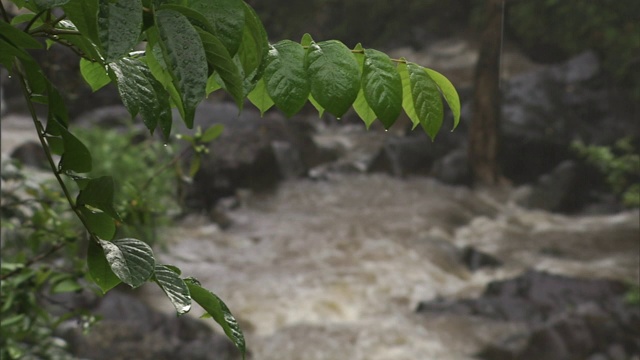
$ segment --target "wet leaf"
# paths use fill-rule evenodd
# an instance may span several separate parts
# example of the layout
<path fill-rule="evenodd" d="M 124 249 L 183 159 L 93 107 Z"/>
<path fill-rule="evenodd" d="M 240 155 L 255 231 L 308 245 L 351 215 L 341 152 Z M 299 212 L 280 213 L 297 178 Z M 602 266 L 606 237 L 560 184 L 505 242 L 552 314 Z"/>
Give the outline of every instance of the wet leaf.
<path fill-rule="evenodd" d="M 111 81 L 104 66 L 97 62 L 92 62 L 85 59 L 81 57 L 80 64 L 80 72 L 84 79 L 89 85 L 94 92 L 100 89 L 111 82 Z"/>
<path fill-rule="evenodd" d="M 443 96 L 450 108 L 453 114 L 454 118 L 454 124 L 452 130 L 458 126 L 460 118 L 460 113 L 461 109 L 459 96 L 454 86 L 446 77 L 432 69 L 424 68 L 427 73 L 436 84 L 440 90 Z"/>
<path fill-rule="evenodd" d="M 376 115 L 387 129 L 393 125 L 400 114 L 402 110 L 402 82 L 394 64 L 388 56 L 380 51 L 369 49 L 364 49 L 364 64 L 362 76 L 362 89 L 367 102 Z"/>
<path fill-rule="evenodd" d="M 97 17 L 98 31 L 100 42 L 104 51 L 103 55 L 107 63 L 120 59 L 128 53 L 137 43 L 142 27 L 142 4 L 141 0 L 99 0 Z"/>
<path fill-rule="evenodd" d="M 222 328 L 227 336 L 241 352 L 244 359 L 246 351 L 246 348 L 244 336 L 236 320 L 224 302 L 217 296 L 208 290 L 203 288 L 195 279 L 187 278 L 185 281 L 190 291 L 192 299 L 196 301 L 199 305 L 203 307 Z"/>
<path fill-rule="evenodd" d="M 208 74 L 207 73 L 207 59 L 203 45 L 197 32 L 185 16 L 173 10 L 158 10 L 156 14 L 156 22 L 159 33 L 159 43 L 161 47 L 164 61 L 171 76 L 175 87 L 178 91 L 184 112 L 184 120 L 187 127 L 192 129 L 195 115 L 195 110 L 200 101 L 205 97 Z"/>
<path fill-rule="evenodd" d="M 351 52 L 343 43 L 333 40 L 312 44 L 307 54 L 306 61 L 306 69 L 310 80 L 311 94 L 318 104 L 337 117 L 341 117 L 351 106 L 357 97 L 360 87 L 360 74 L 358 64 Z"/>
<path fill-rule="evenodd" d="M 278 108 L 285 113 L 286 116 L 290 117 L 299 111 L 307 101 L 310 91 L 310 87 L 309 80 L 306 74 L 304 65 L 305 51 L 302 45 L 289 40 L 283 40 L 273 45 L 268 53 L 263 77 L 268 94 Z"/>
<path fill-rule="evenodd" d="M 423 67 L 410 63 L 407 66 L 411 88 L 411 92 L 415 111 L 420 121 L 420 124 L 432 140 L 434 140 L 441 127 L 443 120 L 443 105 L 441 95 L 436 84 L 427 73 Z"/>
<path fill-rule="evenodd" d="M 90 241 L 88 247 L 87 262 L 90 276 L 94 282 L 98 285 L 104 294 L 114 287 L 121 283 L 120 279 L 113 273 L 102 248 L 96 241 Z"/>
<path fill-rule="evenodd" d="M 145 243 L 139 240 L 130 238 L 116 240 L 112 242 L 100 240 L 100 245 L 104 252 L 107 261 L 114 274 L 123 282 L 134 288 L 138 287 L 144 283 L 154 274 L 155 266 L 155 259 L 151 248 Z"/>
<path fill-rule="evenodd" d="M 188 288 L 186 284 L 173 269 L 164 265 L 157 264 L 155 267 L 155 272 L 154 276 L 157 283 L 171 301 L 179 315 L 189 312 L 191 308 L 191 296 Z"/>

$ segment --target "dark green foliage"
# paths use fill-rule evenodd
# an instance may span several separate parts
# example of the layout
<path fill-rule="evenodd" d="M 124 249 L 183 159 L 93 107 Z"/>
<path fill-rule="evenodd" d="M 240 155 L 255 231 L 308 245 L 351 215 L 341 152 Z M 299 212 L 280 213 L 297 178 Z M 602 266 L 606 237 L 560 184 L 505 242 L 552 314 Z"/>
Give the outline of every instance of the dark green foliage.
<path fill-rule="evenodd" d="M 585 158 L 588 162 L 597 168 L 605 177 L 608 184 L 615 194 L 619 196 L 626 207 L 640 207 L 640 156 L 637 149 L 634 145 L 633 137 L 627 137 L 617 141 L 613 147 L 592 145 L 588 146 L 579 141 L 573 143 L 572 147 L 580 156 Z"/>
<path fill-rule="evenodd" d="M 19 212 L 20 206 L 2 212 L 34 224 L 25 234 L 27 242 L 13 244 L 2 269 L 3 289 L 26 296 L 27 310 L 12 306 L 13 300 L 3 299 L 2 311 L 8 320 L 2 322 L 7 358 L 18 358 L 29 339 L 32 322 L 47 319 L 48 313 L 32 315 L 30 310 L 41 310 L 33 300 L 38 291 L 73 291 L 84 288 L 75 279 L 83 276 L 87 266 L 89 279 L 105 293 L 121 282 L 135 289 L 147 282 L 155 282 L 165 293 L 180 315 L 189 311 L 193 299 L 216 321 L 244 356 L 246 351 L 244 336 L 235 319 L 224 302 L 193 279 L 182 279 L 179 269 L 157 263 L 149 243 L 156 237 L 143 230 L 157 228 L 155 210 L 164 214 L 169 207 L 165 201 L 174 188 L 166 170 L 174 165 L 179 169 L 179 156 L 159 162 L 167 164 L 149 171 L 149 163 L 158 163 L 158 152 L 145 142 L 137 142 L 133 135 L 100 130 L 79 136 L 77 129 L 69 128 L 69 114 L 61 96 L 28 50 L 41 47 L 38 37 L 70 48 L 81 57 L 79 71 L 94 91 L 112 81 L 132 118 L 139 116 L 151 135 L 159 127 L 166 140 L 170 137 L 172 125 L 172 107 L 177 108 L 185 125 L 193 129 L 196 106 L 211 92 L 222 88 L 233 97 L 241 110 L 247 96 L 263 112 L 274 104 L 289 116 L 296 114 L 309 99 L 322 115 L 325 110 L 339 118 L 355 104 L 367 126 L 378 117 L 388 129 L 402 110 L 433 139 L 443 123 L 443 96 L 454 113 L 454 127 L 458 124 L 460 107 L 456 91 L 443 76 L 403 59 L 393 60 L 381 52 L 360 47 L 352 50 L 338 40 L 315 42 L 307 34 L 299 44 L 288 40 L 270 46 L 266 31 L 254 10 L 241 0 L 192 0 L 172 1 L 150 0 L 14 0 L 15 4 L 34 13 L 12 22 L 3 6 L 0 23 L 0 63 L 18 79 L 37 134 L 62 194 L 34 192 L 35 216 Z M 194 136 L 183 136 L 197 154 L 190 165 L 189 176 L 193 176 L 200 166 L 200 155 L 207 152 L 206 144 L 219 136 L 223 128 L 216 126 L 203 131 L 199 128 Z M 71 271 L 58 273 L 43 265 L 46 258 L 61 249 L 74 250 L 66 241 L 81 245 L 87 258 L 75 256 L 67 259 L 73 266 Z M 35 107 L 36 101 L 47 107 L 46 123 L 39 117 Z M 57 207 L 66 201 L 69 211 L 51 213 L 53 203 Z M 27 257 L 21 248 L 26 244 L 30 251 Z M 43 329 L 50 329 L 52 325 L 45 322 Z M 55 165 L 54 154 L 61 157 Z M 67 228 L 67 221 L 77 224 Z M 35 342 L 46 343 L 42 337 Z"/>

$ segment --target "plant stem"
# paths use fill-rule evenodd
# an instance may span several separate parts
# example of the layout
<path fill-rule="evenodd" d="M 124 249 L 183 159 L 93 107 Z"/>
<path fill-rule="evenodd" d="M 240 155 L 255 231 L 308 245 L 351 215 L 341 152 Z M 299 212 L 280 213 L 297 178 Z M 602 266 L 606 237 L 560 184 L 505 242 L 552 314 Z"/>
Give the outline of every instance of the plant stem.
<path fill-rule="evenodd" d="M 20 273 L 24 268 L 28 268 L 34 264 L 43 260 L 54 253 L 66 246 L 68 244 L 65 242 L 61 242 L 56 244 L 51 248 L 45 252 L 32 258 L 25 262 L 23 267 L 17 268 L 1 276 L 0 275 L 0 280 L 5 280 Z"/>
<path fill-rule="evenodd" d="M 45 131 L 36 113 L 34 104 L 31 99 L 31 95 L 25 78 L 21 71 L 16 71 L 18 77 L 20 81 L 23 93 L 39 139 L 42 146 L 51 169 L 65 196 L 65 197 L 71 208 L 89 234 L 91 239 L 98 242 L 100 240 L 91 232 L 86 220 L 75 204 L 67 187 L 62 178 L 60 173 L 55 164 L 51 151 L 45 138 Z M 16 59 L 16 68 L 19 68 L 18 64 L 20 64 Z"/>
<path fill-rule="evenodd" d="M 186 148 L 182 150 L 182 151 L 179 155 L 175 156 L 172 160 L 165 164 L 160 168 L 150 177 L 147 180 L 140 190 L 140 192 L 145 192 L 147 188 L 151 185 L 152 181 L 168 168 L 174 165 L 187 154 L 187 151 L 191 148 Z"/>

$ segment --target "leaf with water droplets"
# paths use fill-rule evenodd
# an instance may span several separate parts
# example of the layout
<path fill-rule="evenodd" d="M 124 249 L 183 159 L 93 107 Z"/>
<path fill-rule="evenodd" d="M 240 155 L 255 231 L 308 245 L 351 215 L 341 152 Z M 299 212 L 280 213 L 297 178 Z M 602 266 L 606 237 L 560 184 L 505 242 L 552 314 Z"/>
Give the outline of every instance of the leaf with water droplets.
<path fill-rule="evenodd" d="M 311 87 L 311 94 L 318 104 L 337 117 L 341 117 L 351 106 L 357 97 L 360 87 L 360 73 L 358 64 L 350 49 L 339 41 L 331 40 L 312 44 L 307 53 L 305 64 Z"/>
<path fill-rule="evenodd" d="M 192 128 L 195 115 L 195 109 L 205 96 L 208 76 L 207 71 L 207 58 L 199 35 L 187 18 L 180 13 L 173 10 L 164 9 L 156 12 L 156 23 L 159 35 L 159 43 L 161 47 L 164 61 L 173 80 L 173 84 L 178 91 L 184 112 L 184 121 L 188 128 Z"/>
<path fill-rule="evenodd" d="M 394 64 L 387 55 L 379 51 L 371 49 L 364 49 L 364 64 L 362 78 L 362 88 L 366 101 L 377 116 L 387 129 L 393 125 L 400 114 L 402 110 L 402 82 Z"/>
<path fill-rule="evenodd" d="M 155 266 L 155 259 L 151 248 L 145 243 L 139 240 L 130 238 L 116 240 L 112 242 L 100 240 L 100 245 L 104 252 L 107 261 L 112 271 L 120 280 L 134 288 L 138 287 L 144 283 L 154 274 Z"/>
<path fill-rule="evenodd" d="M 424 130 L 433 141 L 441 127 L 443 120 L 443 105 L 441 95 L 436 84 L 427 73 L 423 67 L 412 63 L 408 63 L 407 68 L 409 75 L 409 79 L 415 112 Z"/>
<path fill-rule="evenodd" d="M 186 284 L 173 269 L 165 265 L 156 264 L 154 276 L 156 282 L 165 293 L 174 306 L 179 316 L 186 313 L 191 309 L 191 296 L 188 288 Z"/>
<path fill-rule="evenodd" d="M 98 28 L 98 34 L 104 53 L 105 62 L 111 62 L 119 59 L 126 55 L 137 43 L 142 27 L 142 19 L 143 9 L 141 0 L 100 0 L 99 3 L 97 20 Z"/>
<path fill-rule="evenodd" d="M 265 80 L 266 88 L 270 97 L 274 101 L 275 105 L 289 117 L 296 113 L 303 107 L 307 100 L 310 92 L 310 87 L 308 77 L 306 76 L 304 64 L 305 51 L 302 45 L 289 40 L 283 40 L 273 45 L 268 54 L 263 79 Z"/>
<path fill-rule="evenodd" d="M 244 359 L 246 351 L 246 348 L 244 336 L 236 320 L 224 302 L 217 296 L 208 290 L 200 286 L 200 284 L 196 279 L 189 278 L 184 280 L 189 289 L 192 298 L 210 314 L 215 321 L 220 325 L 227 336 L 241 352 Z"/>

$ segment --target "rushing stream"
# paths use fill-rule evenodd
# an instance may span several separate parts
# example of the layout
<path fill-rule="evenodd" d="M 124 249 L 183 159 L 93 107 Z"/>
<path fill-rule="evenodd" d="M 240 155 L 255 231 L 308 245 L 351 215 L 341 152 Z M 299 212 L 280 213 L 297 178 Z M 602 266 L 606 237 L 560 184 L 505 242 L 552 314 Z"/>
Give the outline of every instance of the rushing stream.
<path fill-rule="evenodd" d="M 429 315 L 414 313 L 418 302 L 441 296 L 451 298 L 477 296 L 489 281 L 511 277 L 529 268 L 576 276 L 610 278 L 637 282 L 639 225 L 637 211 L 608 216 L 571 217 L 521 209 L 507 202 L 508 194 L 491 193 L 447 186 L 426 178 L 396 179 L 381 175 L 335 175 L 324 181 L 303 180 L 285 183 L 272 195 L 245 196 L 241 206 L 230 213 L 235 225 L 224 231 L 202 219 L 191 217 L 170 231 L 168 250 L 159 256 L 163 262 L 179 266 L 185 275 L 194 276 L 225 300 L 239 320 L 247 337 L 248 346 L 256 360 L 288 360 L 343 359 L 364 360 L 469 359 L 482 345 L 517 330 L 516 325 L 450 315 Z M 469 272 L 458 260 L 455 248 L 469 245 L 496 256 L 505 263 L 501 268 Z M 171 312 L 167 301 L 151 287 L 145 287 L 145 296 L 155 307 Z"/>

